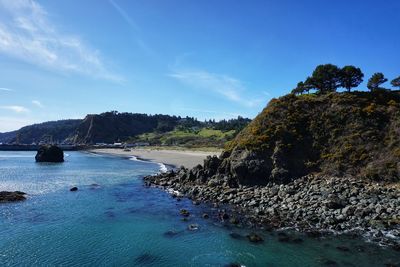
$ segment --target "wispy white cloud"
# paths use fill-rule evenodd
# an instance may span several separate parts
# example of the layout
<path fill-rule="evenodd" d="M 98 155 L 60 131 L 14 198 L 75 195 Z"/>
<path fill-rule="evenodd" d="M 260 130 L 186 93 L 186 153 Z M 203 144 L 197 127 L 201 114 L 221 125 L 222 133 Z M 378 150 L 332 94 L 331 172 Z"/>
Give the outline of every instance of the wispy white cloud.
<path fill-rule="evenodd" d="M 4 109 L 12 111 L 16 113 L 27 113 L 31 111 L 25 107 L 16 105 L 7 105 L 5 106 L 0 106 L 1 109 Z"/>
<path fill-rule="evenodd" d="M 0 91 L 14 91 L 14 90 L 10 88 L 6 88 L 2 87 L 1 86 Z"/>
<path fill-rule="evenodd" d="M 167 75 L 191 87 L 206 90 L 217 93 L 225 98 L 230 101 L 235 102 L 248 107 L 253 107 L 263 102 L 264 99 L 258 98 L 252 98 L 247 96 L 248 91 L 240 80 L 239 80 L 227 75 L 217 74 L 201 70 L 191 71 L 181 71 L 179 70 Z"/>
<path fill-rule="evenodd" d="M 6 132 L 15 130 L 19 129 L 24 126 L 32 124 L 39 122 L 38 121 L 27 118 L 13 117 L 4 116 L 0 116 L 0 132 Z"/>
<path fill-rule="evenodd" d="M 40 101 L 36 100 L 32 100 L 32 104 L 40 108 L 44 108 L 44 106 Z"/>
<path fill-rule="evenodd" d="M 124 9 L 113 0 L 108 0 L 111 5 L 117 12 L 122 18 L 130 27 L 133 31 L 134 39 L 137 45 L 144 51 L 148 54 L 154 56 L 154 52 L 148 45 L 141 37 L 140 31 L 140 27 L 138 25 Z"/>
<path fill-rule="evenodd" d="M 0 0 L 0 52 L 7 55 L 32 64 L 53 70 L 77 73 L 93 77 L 93 78 L 109 80 L 116 82 L 121 82 L 123 78 L 107 69 L 100 56 L 99 51 L 90 47 L 86 44 L 78 37 L 60 32 L 49 19 L 47 11 L 39 4 L 32 0 Z"/>

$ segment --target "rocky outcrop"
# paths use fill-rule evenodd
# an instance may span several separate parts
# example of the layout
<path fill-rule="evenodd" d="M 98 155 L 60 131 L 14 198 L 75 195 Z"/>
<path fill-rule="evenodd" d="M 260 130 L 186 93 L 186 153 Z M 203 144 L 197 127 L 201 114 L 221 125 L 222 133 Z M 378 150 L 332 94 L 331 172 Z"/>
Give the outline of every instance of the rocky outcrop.
<path fill-rule="evenodd" d="M 41 146 L 38 151 L 35 157 L 36 162 L 53 162 L 55 163 L 64 162 L 64 154 L 62 149 L 56 146 L 52 145 L 50 146 Z"/>
<path fill-rule="evenodd" d="M 400 181 L 400 109 L 400 94 L 396 92 L 383 92 L 375 92 L 333 93 L 325 95 L 306 95 L 300 96 L 288 95 L 277 99 L 273 99 L 263 111 L 227 145 L 226 149 L 219 158 L 210 158 L 205 162 L 203 170 L 204 179 L 212 179 L 214 175 L 221 177 L 233 177 L 239 184 L 248 185 L 264 185 L 270 182 L 281 183 L 287 183 L 299 177 L 316 172 L 339 177 L 349 175 L 371 181 L 385 181 L 396 182 Z"/>
<path fill-rule="evenodd" d="M 1 191 L 0 194 L 0 203 L 9 202 L 13 202 L 22 201 L 26 199 L 25 194 L 26 196 L 26 193 L 18 191 L 13 192 L 5 191 Z"/>

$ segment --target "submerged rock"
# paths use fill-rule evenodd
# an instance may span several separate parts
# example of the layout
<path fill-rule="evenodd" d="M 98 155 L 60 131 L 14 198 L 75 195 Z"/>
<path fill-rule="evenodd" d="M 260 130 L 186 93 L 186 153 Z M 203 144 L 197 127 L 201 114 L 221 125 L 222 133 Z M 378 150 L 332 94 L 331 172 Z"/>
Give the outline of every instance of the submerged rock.
<path fill-rule="evenodd" d="M 180 233 L 174 230 L 170 230 L 168 231 L 163 234 L 165 238 L 166 237 L 171 238 L 179 234 Z"/>
<path fill-rule="evenodd" d="M 240 234 L 233 232 L 229 234 L 230 237 L 234 239 L 241 239 L 242 237 Z"/>
<path fill-rule="evenodd" d="M 248 238 L 250 242 L 257 243 L 263 242 L 265 240 L 262 237 L 255 233 L 251 233 L 247 235 L 247 239 Z"/>
<path fill-rule="evenodd" d="M 199 225 L 197 224 L 192 224 L 188 225 L 188 230 L 193 231 L 198 230 L 199 229 Z"/>
<path fill-rule="evenodd" d="M 24 196 L 26 193 L 18 191 L 13 192 L 5 191 L 1 191 L 0 194 L 0 203 L 3 202 L 11 202 L 22 201 L 26 199 L 26 197 Z"/>
<path fill-rule="evenodd" d="M 78 191 L 78 188 L 76 187 L 72 187 L 70 190 L 71 192 L 76 191 Z"/>
<path fill-rule="evenodd" d="M 159 261 L 159 257 L 156 256 L 149 253 L 144 253 L 136 257 L 134 261 L 135 263 L 136 264 L 141 266 L 145 265 L 145 266 L 149 265 L 153 265 L 154 264 L 158 261 Z"/>
<path fill-rule="evenodd" d="M 35 157 L 36 162 L 52 162 L 56 163 L 60 162 L 64 162 L 64 154 L 62 149 L 57 146 L 51 145 L 53 146 L 42 146 L 39 148 Z"/>
<path fill-rule="evenodd" d="M 180 214 L 184 217 L 188 217 L 190 215 L 189 211 L 185 209 L 181 209 L 180 212 Z"/>

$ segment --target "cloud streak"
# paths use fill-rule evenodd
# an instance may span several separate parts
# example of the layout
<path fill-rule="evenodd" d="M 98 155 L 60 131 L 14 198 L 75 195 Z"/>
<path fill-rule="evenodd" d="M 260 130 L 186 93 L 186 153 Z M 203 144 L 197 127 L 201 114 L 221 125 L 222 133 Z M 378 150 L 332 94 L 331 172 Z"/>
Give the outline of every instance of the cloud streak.
<path fill-rule="evenodd" d="M 17 113 L 26 113 L 30 112 L 30 110 L 22 106 L 14 105 L 8 105 L 6 106 L 0 106 L 1 109 L 9 110 L 14 112 Z"/>
<path fill-rule="evenodd" d="M 196 71 L 175 71 L 167 76 L 173 78 L 188 86 L 201 89 L 210 91 L 218 94 L 230 101 L 235 102 L 248 107 L 253 107 L 261 103 L 263 100 L 259 98 L 250 98 L 244 95 L 247 90 L 240 80 L 234 78 L 227 75 L 216 74 L 201 70 Z"/>
<path fill-rule="evenodd" d="M 36 100 L 32 100 L 32 104 L 36 106 L 36 107 L 43 108 L 44 108 L 44 106 L 40 101 Z"/>
<path fill-rule="evenodd" d="M 0 53 L 10 56 L 37 66 L 56 71 L 77 73 L 98 79 L 102 79 L 117 82 L 123 81 L 122 77 L 112 72 L 106 68 L 97 50 L 91 48 L 76 36 L 66 35 L 53 26 L 54 24 L 49 18 L 47 11 L 39 4 L 32 0 L 0 0 Z"/>
<path fill-rule="evenodd" d="M 1 89 L 0 87 L 0 91 L 14 91 L 14 90 L 10 88 L 6 88 L 2 87 Z"/>

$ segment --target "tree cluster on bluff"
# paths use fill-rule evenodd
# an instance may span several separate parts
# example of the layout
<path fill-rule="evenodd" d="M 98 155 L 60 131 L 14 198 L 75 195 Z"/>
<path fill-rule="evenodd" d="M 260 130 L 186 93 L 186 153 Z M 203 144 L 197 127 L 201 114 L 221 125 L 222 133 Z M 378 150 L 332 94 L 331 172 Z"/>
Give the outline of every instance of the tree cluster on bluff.
<path fill-rule="evenodd" d="M 292 91 L 293 94 L 302 94 L 314 90 L 318 93 L 322 93 L 335 92 L 340 87 L 345 88 L 349 93 L 352 88 L 358 87 L 363 81 L 364 75 L 360 68 L 350 65 L 340 68 L 332 64 L 324 64 L 316 67 L 311 76 L 307 77 L 305 81 L 300 81 Z M 380 86 L 389 80 L 382 73 L 378 72 L 372 75 L 368 82 L 367 87 L 370 91 L 381 90 L 386 90 Z M 400 76 L 391 81 L 391 86 L 400 88 Z"/>

